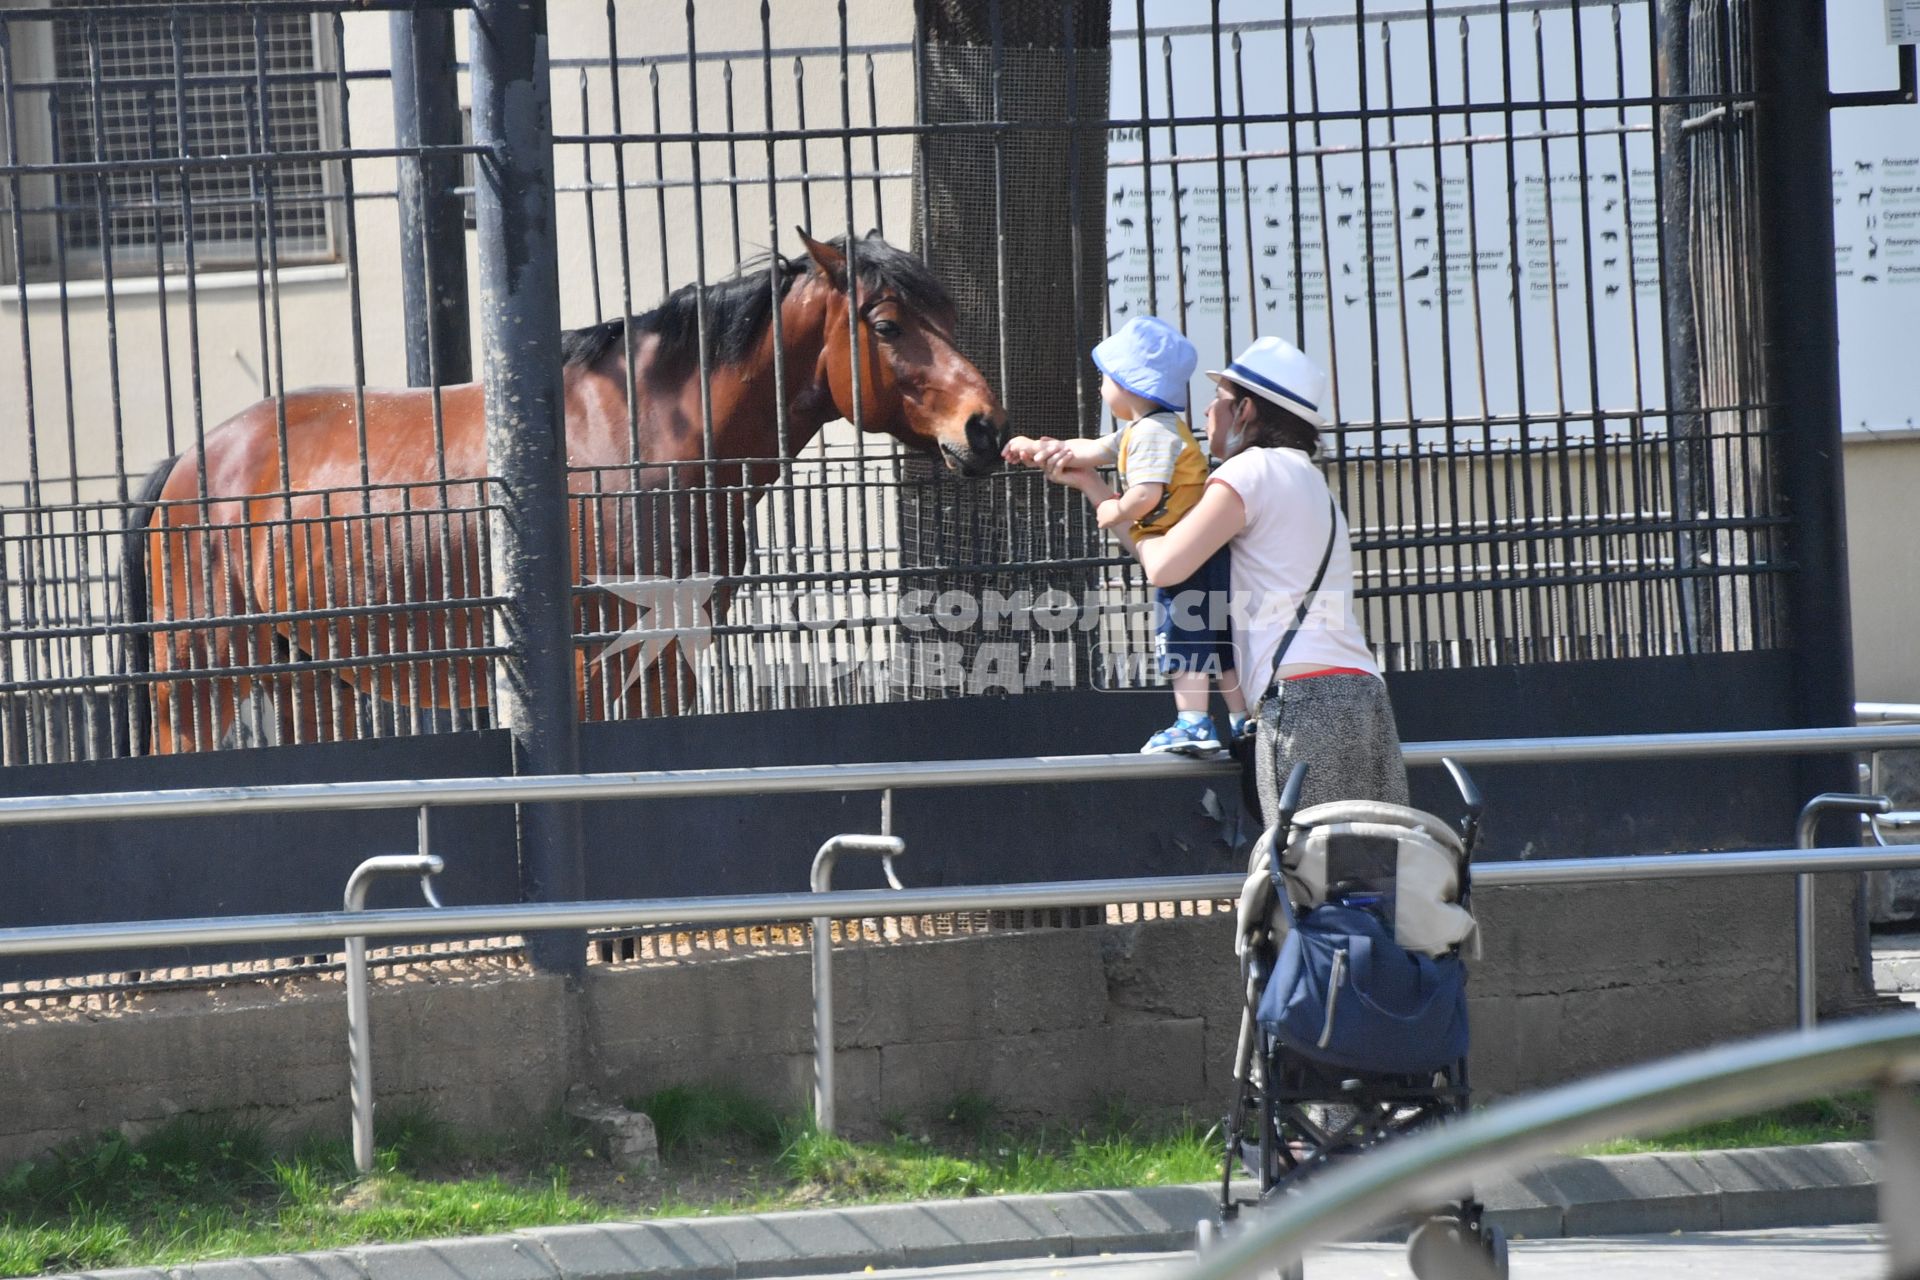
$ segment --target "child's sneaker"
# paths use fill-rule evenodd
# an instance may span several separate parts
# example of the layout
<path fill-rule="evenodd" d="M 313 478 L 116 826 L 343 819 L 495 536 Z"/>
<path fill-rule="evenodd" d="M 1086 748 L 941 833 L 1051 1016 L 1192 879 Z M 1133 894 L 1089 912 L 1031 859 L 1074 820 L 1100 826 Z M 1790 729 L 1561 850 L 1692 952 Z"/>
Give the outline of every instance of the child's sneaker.
<path fill-rule="evenodd" d="M 1141 749 L 1142 754 L 1172 753 L 1190 755 L 1210 755 L 1223 751 L 1223 743 L 1218 739 L 1210 716 L 1193 721 L 1181 720 L 1155 734 Z"/>

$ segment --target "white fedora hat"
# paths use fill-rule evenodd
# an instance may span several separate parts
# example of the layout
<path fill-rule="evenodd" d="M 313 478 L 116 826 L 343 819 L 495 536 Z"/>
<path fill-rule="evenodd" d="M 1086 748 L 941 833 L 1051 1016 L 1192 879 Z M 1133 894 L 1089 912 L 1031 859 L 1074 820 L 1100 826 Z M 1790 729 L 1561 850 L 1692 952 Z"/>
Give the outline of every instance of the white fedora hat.
<path fill-rule="evenodd" d="M 1286 409 L 1317 429 L 1327 425 L 1320 407 L 1326 395 L 1327 375 L 1315 361 L 1290 343 L 1276 337 L 1263 337 L 1257 339 L 1223 370 L 1208 370 L 1206 375 L 1217 383 L 1225 379 Z"/>

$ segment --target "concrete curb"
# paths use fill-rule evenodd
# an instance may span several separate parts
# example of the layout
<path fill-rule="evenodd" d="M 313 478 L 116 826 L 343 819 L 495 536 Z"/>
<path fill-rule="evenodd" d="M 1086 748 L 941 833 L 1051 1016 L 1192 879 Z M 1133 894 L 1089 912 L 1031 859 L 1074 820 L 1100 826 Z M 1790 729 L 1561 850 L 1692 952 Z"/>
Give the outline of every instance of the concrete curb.
<path fill-rule="evenodd" d="M 503 1235 L 203 1263 L 163 1269 L 135 1268 L 86 1274 L 114 1280 L 631 1280 L 733 1280 L 1037 1257 L 1190 1250 L 1197 1221 L 1217 1212 L 1217 1186 L 1169 1187 L 946 1201 L 753 1215 L 538 1228 Z M 1877 1220 L 1872 1148 L 1861 1142 L 1805 1146 L 1557 1160 L 1481 1186 L 1491 1221 L 1520 1237 L 1596 1236 L 1836 1225 Z"/>

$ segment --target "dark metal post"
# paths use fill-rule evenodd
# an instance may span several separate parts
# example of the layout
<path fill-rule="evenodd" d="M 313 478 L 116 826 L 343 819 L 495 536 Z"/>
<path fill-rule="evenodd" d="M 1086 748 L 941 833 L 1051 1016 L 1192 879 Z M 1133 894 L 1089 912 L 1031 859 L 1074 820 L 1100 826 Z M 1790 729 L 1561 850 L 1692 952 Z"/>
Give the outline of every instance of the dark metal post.
<path fill-rule="evenodd" d="M 495 722 L 511 731 L 516 774 L 577 772 L 579 751 L 573 676 L 564 433 L 548 46 L 545 0 L 476 0 L 470 28 L 475 139 L 485 148 L 476 173 L 483 369 L 489 466 L 500 490 L 491 521 L 491 568 L 497 594 L 507 599 L 499 615 L 510 655 L 497 665 L 493 693 Z M 578 899 L 584 884 L 577 806 L 537 803 L 520 807 L 522 892 L 536 903 Z M 529 954 L 538 969 L 578 976 L 585 965 L 584 935 L 574 931 L 530 937 Z"/>
<path fill-rule="evenodd" d="M 1765 382 L 1785 507 L 1791 518 L 1788 550 L 1794 570 L 1784 583 L 1788 642 L 1798 655 L 1795 667 L 1797 725 L 1814 726 L 1852 724 L 1854 695 L 1843 495 L 1825 5 L 1819 0 L 1756 0 L 1751 9 L 1754 69 L 1756 194 Z M 1824 785 L 1805 784 L 1807 790 L 1847 791 L 1854 783 L 1852 762 L 1836 757 L 1813 763 Z"/>
<path fill-rule="evenodd" d="M 419 386 L 460 384 L 472 380 L 463 198 L 455 190 L 461 185 L 462 163 L 459 154 L 433 154 L 422 157 L 402 156 L 397 159 L 402 286 L 409 385 Z M 444 8 L 412 12 L 395 11 L 389 17 L 396 144 L 400 147 L 459 145 L 463 140 L 456 81 L 453 12 Z"/>
<path fill-rule="evenodd" d="M 1699 340 L 1695 323 L 1692 271 L 1692 166 L 1684 123 L 1691 109 L 1684 105 L 1668 105 L 1659 109 L 1658 164 L 1659 230 L 1668 402 L 1667 434 L 1675 519 L 1683 523 L 1708 515 L 1711 493 L 1706 422 L 1702 414 Z M 1705 580 L 1686 575 L 1704 562 L 1711 536 L 1689 527 L 1675 532 L 1682 652 L 1710 652 L 1713 646 L 1703 632 L 1705 611 L 1699 606 Z M 1658 88 L 1663 97 L 1691 93 L 1689 69 L 1690 0 L 1658 0 Z"/>

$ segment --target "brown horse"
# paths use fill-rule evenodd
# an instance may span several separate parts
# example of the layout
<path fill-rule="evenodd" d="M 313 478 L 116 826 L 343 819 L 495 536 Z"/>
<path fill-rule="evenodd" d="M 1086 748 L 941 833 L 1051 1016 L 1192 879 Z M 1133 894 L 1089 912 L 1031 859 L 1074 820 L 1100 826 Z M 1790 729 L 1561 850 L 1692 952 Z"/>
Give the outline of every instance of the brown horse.
<path fill-rule="evenodd" d="M 355 737 L 362 695 L 404 708 L 475 709 L 489 702 L 491 643 L 484 566 L 487 519 L 496 491 L 488 481 L 482 386 L 469 384 L 433 390 L 312 389 L 260 402 L 206 434 L 204 445 L 168 462 L 150 478 L 129 528 L 126 569 L 130 668 L 151 697 L 135 699 L 135 735 L 157 754 L 218 747 L 256 683 L 272 694 L 283 742 Z M 754 498 L 826 423 L 842 417 L 944 458 L 951 471 L 978 476 L 995 467 L 1006 432 L 1004 413 L 982 375 L 953 345 L 954 305 L 925 264 L 870 234 L 855 245 L 852 288 L 844 239 L 822 244 L 801 232 L 808 253 L 705 288 L 683 287 L 652 312 L 563 335 L 565 421 L 575 581 L 738 574 L 744 565 Z M 683 705 L 685 666 L 674 644 L 656 653 L 642 680 L 601 678 L 577 644 L 575 662 L 583 717 L 671 713 Z M 603 591 L 577 591 L 574 633 L 608 637 L 636 625 L 640 608 Z M 711 440 L 701 406 L 699 311 L 705 310 Z M 786 405 L 776 404 L 776 330 Z"/>

